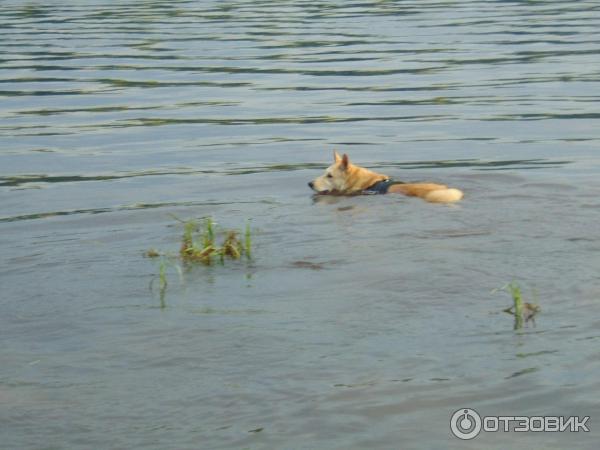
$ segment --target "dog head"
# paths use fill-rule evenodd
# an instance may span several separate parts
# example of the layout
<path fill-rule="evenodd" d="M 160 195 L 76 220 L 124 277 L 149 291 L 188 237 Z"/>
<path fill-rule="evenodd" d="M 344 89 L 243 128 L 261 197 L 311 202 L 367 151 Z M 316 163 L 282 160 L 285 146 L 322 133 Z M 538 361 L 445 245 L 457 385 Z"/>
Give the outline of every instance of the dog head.
<path fill-rule="evenodd" d="M 347 181 L 349 172 L 350 162 L 347 153 L 340 157 L 338 153 L 334 151 L 334 163 L 326 169 L 324 174 L 321 176 L 308 183 L 309 187 L 319 194 L 333 194 L 346 192 L 347 186 Z"/>

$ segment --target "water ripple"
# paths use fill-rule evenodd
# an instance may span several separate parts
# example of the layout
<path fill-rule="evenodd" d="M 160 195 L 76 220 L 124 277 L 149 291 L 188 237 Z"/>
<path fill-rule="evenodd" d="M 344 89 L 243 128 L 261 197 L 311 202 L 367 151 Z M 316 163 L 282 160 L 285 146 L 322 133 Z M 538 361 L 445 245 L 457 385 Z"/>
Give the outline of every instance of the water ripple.
<path fill-rule="evenodd" d="M 597 416 L 598 365 L 593 343 L 597 342 L 598 182 L 600 131 L 600 5 L 598 1 L 412 0 L 181 0 L 37 2 L 0 1 L 0 251 L 9 265 L 0 275 L 2 297 L 0 397 L 8 399 L 2 412 L 4 448 L 76 447 L 99 448 L 398 448 L 448 448 L 448 418 L 466 397 L 487 414 L 537 414 L 557 410 Z M 226 226 L 238 227 L 249 217 L 257 228 L 257 257 L 232 271 L 218 266 L 177 275 L 169 265 L 168 307 L 159 310 L 147 284 L 159 267 L 139 254 L 151 245 L 176 252 L 180 232 L 166 212 L 185 218 L 215 215 Z M 333 204 L 311 202 L 307 182 L 329 163 L 332 149 L 350 152 L 353 159 L 390 175 L 420 179 L 431 176 L 465 190 L 465 202 L 454 208 L 440 208 L 399 196 L 341 199 Z M 515 335 L 511 318 L 500 312 L 509 298 L 490 298 L 488 292 L 515 277 L 538 285 L 543 312 L 537 325 Z M 536 447 L 573 448 L 554 433 L 537 435 Z M 576 448 L 597 448 L 593 433 L 578 433 Z M 322 261 L 344 261 L 318 270 Z"/>

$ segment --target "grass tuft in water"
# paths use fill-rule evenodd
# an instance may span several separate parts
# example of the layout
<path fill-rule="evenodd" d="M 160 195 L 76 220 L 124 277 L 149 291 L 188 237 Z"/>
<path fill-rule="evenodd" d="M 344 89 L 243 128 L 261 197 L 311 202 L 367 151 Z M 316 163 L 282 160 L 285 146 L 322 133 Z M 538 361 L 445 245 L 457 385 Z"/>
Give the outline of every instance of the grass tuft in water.
<path fill-rule="evenodd" d="M 167 266 L 172 265 L 177 269 L 183 282 L 182 264 L 187 266 L 198 264 L 209 266 L 216 260 L 223 266 L 226 259 L 239 260 L 245 255 L 248 260 L 251 258 L 252 240 L 250 224 L 247 222 L 244 235 L 244 243 L 240 239 L 241 232 L 235 229 L 227 230 L 219 230 L 212 218 L 205 218 L 201 226 L 199 222 L 194 220 L 185 221 L 173 216 L 177 220 L 183 224 L 183 233 L 178 255 L 168 255 L 153 249 L 148 250 L 144 255 L 151 258 L 161 257 L 159 268 L 159 289 L 162 308 L 166 307 L 165 300 L 165 295 L 167 288 Z M 217 237 L 222 237 L 222 245 L 217 245 Z"/>
<path fill-rule="evenodd" d="M 244 248 L 241 244 L 238 238 L 238 233 L 233 230 L 227 232 L 225 239 L 221 248 L 220 253 L 233 259 L 239 259 L 244 251 Z"/>
<path fill-rule="evenodd" d="M 221 263 L 224 264 L 226 257 L 238 260 L 244 253 L 249 259 L 249 253 L 251 246 L 251 235 L 249 225 L 246 229 L 246 245 L 242 245 L 238 237 L 240 233 L 236 230 L 226 230 L 222 233 L 224 236 L 224 240 L 220 246 L 216 244 L 216 234 L 214 222 L 211 218 L 206 218 L 204 222 L 199 240 L 195 234 L 199 231 L 198 223 L 194 221 L 188 221 L 184 223 L 184 231 L 180 251 L 180 256 L 183 262 L 188 263 L 200 263 L 206 265 L 212 265 L 214 258 L 218 258 Z"/>
<path fill-rule="evenodd" d="M 535 326 L 535 315 L 542 310 L 540 306 L 534 303 L 524 302 L 523 299 L 522 291 L 519 285 L 515 280 L 498 289 L 495 289 L 493 292 L 500 290 L 508 292 L 511 295 L 513 302 L 512 306 L 503 310 L 503 311 L 513 315 L 515 319 L 514 328 L 516 330 L 522 328 L 524 323 L 531 321 Z"/>

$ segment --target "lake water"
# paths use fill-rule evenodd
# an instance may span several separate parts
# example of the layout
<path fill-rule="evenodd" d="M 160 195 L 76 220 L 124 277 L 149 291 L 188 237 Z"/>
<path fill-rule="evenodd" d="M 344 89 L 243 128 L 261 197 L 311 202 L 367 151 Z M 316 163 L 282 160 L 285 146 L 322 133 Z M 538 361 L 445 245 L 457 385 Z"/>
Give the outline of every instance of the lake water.
<path fill-rule="evenodd" d="M 435 448 L 596 449 L 600 438 L 600 151 L 600 3 L 593 1 L 142 1 L 46 2 L 9 0 L 0 2 L 0 439 L 5 449 L 430 449 Z M 313 199 L 306 183 L 330 164 L 332 149 L 349 153 L 353 161 L 400 179 L 439 181 L 465 190 L 465 200 L 454 206 L 434 205 L 397 195 Z M 185 219 L 211 216 L 223 228 L 243 228 L 250 218 L 254 241 L 253 260 L 178 270 L 170 264 L 163 305 L 157 288 L 158 260 L 143 257 L 150 247 L 176 255 L 183 227 L 172 215 Z M 471 442 L 452 437 L 448 422 L 453 412 L 469 406 L 484 416 L 590 415 L 590 433 L 483 433 Z M 513 280 L 523 288 L 525 299 L 542 305 L 535 323 L 514 331 L 508 293 L 491 291 Z"/>

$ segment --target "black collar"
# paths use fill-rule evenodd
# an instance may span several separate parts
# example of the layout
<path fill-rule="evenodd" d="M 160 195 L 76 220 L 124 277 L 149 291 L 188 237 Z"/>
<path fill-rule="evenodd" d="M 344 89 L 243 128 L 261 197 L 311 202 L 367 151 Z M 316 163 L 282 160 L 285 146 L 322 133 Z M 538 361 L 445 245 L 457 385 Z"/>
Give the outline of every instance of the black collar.
<path fill-rule="evenodd" d="M 387 191 L 389 187 L 393 182 L 390 178 L 383 180 L 377 182 L 371 186 L 366 189 L 362 191 L 362 193 L 368 195 L 383 194 L 387 193 Z"/>
<path fill-rule="evenodd" d="M 389 178 L 377 182 L 371 186 L 366 189 L 362 191 L 362 194 L 368 195 L 383 194 L 387 193 L 390 186 L 396 184 L 404 184 L 404 182 L 395 180 Z"/>

